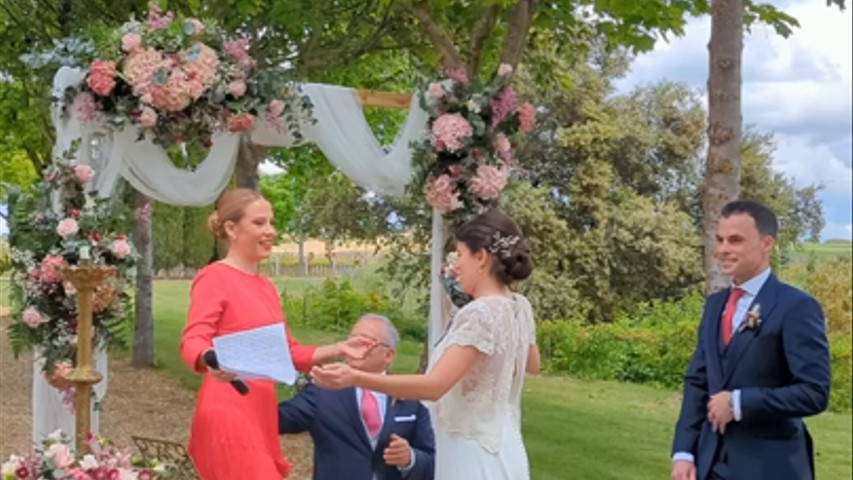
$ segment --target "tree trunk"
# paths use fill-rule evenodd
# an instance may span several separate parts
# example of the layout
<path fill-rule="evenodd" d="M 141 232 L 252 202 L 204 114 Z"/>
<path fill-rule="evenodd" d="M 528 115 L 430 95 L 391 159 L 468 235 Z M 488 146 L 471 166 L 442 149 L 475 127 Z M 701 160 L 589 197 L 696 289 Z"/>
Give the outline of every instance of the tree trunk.
<path fill-rule="evenodd" d="M 152 301 L 152 275 L 153 257 L 151 200 L 143 194 L 137 191 L 135 195 L 135 209 L 134 242 L 140 256 L 137 267 L 137 279 L 135 303 L 135 327 L 133 349 L 132 365 L 142 367 L 154 367 L 154 331 Z"/>
<path fill-rule="evenodd" d="M 708 126 L 708 150 L 703 191 L 704 267 L 706 278 L 706 292 L 711 293 L 727 286 L 729 279 L 722 274 L 714 257 L 715 235 L 722 207 L 728 202 L 737 199 L 739 190 L 740 164 L 739 152 L 741 140 L 742 121 L 741 108 L 741 72 L 743 41 L 743 23 L 744 9 L 743 0 L 713 0 L 711 9 L 712 23 L 709 50 L 709 69 L 708 92 L 709 111 Z"/>
<path fill-rule="evenodd" d="M 252 144 L 249 139 L 249 135 L 242 135 L 238 151 L 238 156 L 235 170 L 236 176 L 237 187 L 242 188 L 248 188 L 254 190 L 258 189 L 259 172 L 258 168 L 260 163 L 266 154 L 268 148 Z"/>

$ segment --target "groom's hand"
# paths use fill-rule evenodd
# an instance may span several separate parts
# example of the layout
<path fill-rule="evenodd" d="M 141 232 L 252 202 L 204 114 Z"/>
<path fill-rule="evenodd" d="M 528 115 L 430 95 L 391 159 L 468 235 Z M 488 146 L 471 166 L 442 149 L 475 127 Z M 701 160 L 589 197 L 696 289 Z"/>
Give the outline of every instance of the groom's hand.
<path fill-rule="evenodd" d="M 725 434 L 726 425 L 733 420 L 734 414 L 731 405 L 731 400 L 732 394 L 728 391 L 722 391 L 711 396 L 707 405 L 708 415 L 708 419 L 712 426 L 713 431 L 721 434 Z"/>
<path fill-rule="evenodd" d="M 672 462 L 671 473 L 671 480 L 696 480 L 696 468 L 693 462 L 685 460 L 677 460 Z"/>
<path fill-rule="evenodd" d="M 391 441 L 384 451 L 383 455 L 385 462 L 389 465 L 403 468 L 408 467 L 411 463 L 411 459 L 412 451 L 407 440 L 395 434 L 392 434 Z"/>

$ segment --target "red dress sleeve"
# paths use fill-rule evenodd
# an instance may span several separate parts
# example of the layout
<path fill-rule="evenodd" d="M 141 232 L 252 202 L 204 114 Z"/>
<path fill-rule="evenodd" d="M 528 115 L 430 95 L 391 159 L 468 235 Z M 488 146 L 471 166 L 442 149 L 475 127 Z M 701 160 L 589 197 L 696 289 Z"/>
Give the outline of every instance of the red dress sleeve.
<path fill-rule="evenodd" d="M 296 369 L 305 372 L 310 371 L 313 365 L 313 356 L 317 347 L 315 346 L 302 345 L 292 336 L 285 318 L 285 326 L 287 333 L 287 337 L 293 363 Z"/>
<path fill-rule="evenodd" d="M 218 326 L 225 308 L 226 297 L 220 288 L 215 275 L 202 271 L 193 282 L 190 295 L 191 299 L 184 331 L 182 333 L 180 346 L 182 359 L 190 368 L 199 373 L 204 373 L 205 369 L 199 369 L 197 361 L 199 356 L 206 350 L 212 347 L 212 339 L 218 330 Z"/>

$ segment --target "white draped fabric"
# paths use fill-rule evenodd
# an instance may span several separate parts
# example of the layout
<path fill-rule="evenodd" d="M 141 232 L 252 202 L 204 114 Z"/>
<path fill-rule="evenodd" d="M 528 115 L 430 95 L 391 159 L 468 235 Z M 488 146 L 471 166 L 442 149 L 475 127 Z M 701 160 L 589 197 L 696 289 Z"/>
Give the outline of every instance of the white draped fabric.
<path fill-rule="evenodd" d="M 103 197 L 111 195 L 119 177 L 123 177 L 137 190 L 158 201 L 176 205 L 199 206 L 213 204 L 228 183 L 236 163 L 239 134 L 223 133 L 215 136 L 208 156 L 193 170 L 175 167 L 164 150 L 147 139 L 139 139 L 139 130 L 131 124 L 114 134 L 101 123 L 81 124 L 71 107 L 66 111 L 58 104 L 52 109 L 52 118 L 57 131 L 56 154 L 60 155 L 77 139 L 82 139 L 74 161 L 93 165 L 97 173 L 92 186 Z M 428 115 L 413 96 L 406 122 L 392 145 L 384 147 L 374 136 L 365 118 L 355 90 L 343 87 L 318 84 L 304 84 L 301 91 L 310 98 L 316 123 L 302 122 L 300 129 L 304 141 L 316 144 L 333 165 L 362 187 L 385 195 L 402 196 L 413 174 L 411 142 L 424 134 Z M 434 210 L 432 230 L 429 342 L 431 351 L 444 326 L 449 310 L 449 302 L 443 290 L 439 276 L 445 239 L 445 224 L 440 214 Z M 296 143 L 286 128 L 280 129 L 259 118 L 250 138 L 254 144 L 273 147 L 288 147 Z M 77 85 L 84 79 L 84 71 L 63 66 L 54 77 L 53 98 L 63 99 L 66 88 Z M 36 389 L 34 380 L 34 396 L 47 394 L 44 388 Z M 36 410 L 34 397 L 34 417 L 38 417 L 44 410 Z M 40 401 L 40 408 L 45 408 L 46 403 Z"/>

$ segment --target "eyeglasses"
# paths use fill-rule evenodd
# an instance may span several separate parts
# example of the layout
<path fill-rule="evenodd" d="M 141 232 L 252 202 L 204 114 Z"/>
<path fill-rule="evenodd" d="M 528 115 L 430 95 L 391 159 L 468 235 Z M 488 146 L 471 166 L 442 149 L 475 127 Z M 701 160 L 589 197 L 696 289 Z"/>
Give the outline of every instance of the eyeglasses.
<path fill-rule="evenodd" d="M 349 335 L 347 338 L 348 340 L 353 339 L 360 339 L 370 341 L 373 345 L 368 349 L 371 350 L 379 345 L 388 349 L 394 349 L 390 344 L 381 341 L 375 338 L 362 334 L 357 334 L 355 335 Z"/>

